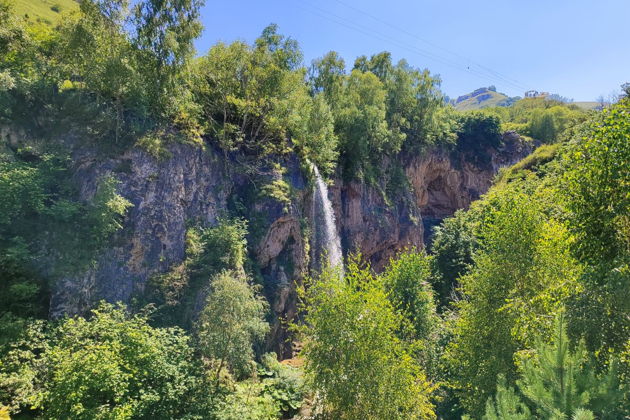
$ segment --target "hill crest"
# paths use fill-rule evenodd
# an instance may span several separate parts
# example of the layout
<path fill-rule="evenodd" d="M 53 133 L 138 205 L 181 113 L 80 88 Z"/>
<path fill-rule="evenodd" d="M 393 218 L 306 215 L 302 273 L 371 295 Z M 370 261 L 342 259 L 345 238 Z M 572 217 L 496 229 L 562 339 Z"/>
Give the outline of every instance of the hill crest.
<path fill-rule="evenodd" d="M 455 100 L 450 101 L 456 109 L 462 111 L 479 109 L 497 106 L 509 106 L 521 97 L 510 97 L 502 93 L 496 91 L 494 86 L 478 88 L 469 94 L 460 96 Z"/>

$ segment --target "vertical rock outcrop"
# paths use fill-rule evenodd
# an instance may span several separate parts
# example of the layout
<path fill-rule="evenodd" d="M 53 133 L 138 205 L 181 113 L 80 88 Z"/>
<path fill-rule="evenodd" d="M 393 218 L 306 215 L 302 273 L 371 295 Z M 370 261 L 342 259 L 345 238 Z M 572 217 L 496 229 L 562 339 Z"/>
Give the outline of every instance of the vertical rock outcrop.
<path fill-rule="evenodd" d="M 380 189 L 353 181 L 339 184 L 335 187 L 335 207 L 343 234 L 344 249 L 359 252 L 370 261 L 375 269 L 381 269 L 397 251 L 406 247 L 422 248 L 430 239 L 431 228 L 459 209 L 466 208 L 488 190 L 499 169 L 516 163 L 532 151 L 532 145 L 512 131 L 503 135 L 502 148 L 472 152 L 450 151 L 437 149 L 425 154 L 401 157 L 407 178 L 411 187 L 393 203 L 387 203 Z"/>
<path fill-rule="evenodd" d="M 118 192 L 133 204 L 124 221 L 124 226 L 98 258 L 97 264 L 86 272 L 64 278 L 55 284 L 51 303 L 51 315 L 83 313 L 99 300 L 130 302 L 143 291 L 152 276 L 170 270 L 185 258 L 186 227 L 191 223 L 203 226 L 213 226 L 221 216 L 230 216 L 233 209 L 230 203 L 243 202 L 244 190 L 260 187 L 261 179 L 253 179 L 238 161 L 237 156 L 229 156 L 211 148 L 205 150 L 193 145 L 174 143 L 168 146 L 169 157 L 160 160 L 135 147 L 117 157 L 103 158 L 90 148 L 76 148 L 73 156 L 75 163 L 74 173 L 82 198 L 88 201 L 94 194 L 102 176 L 114 175 L 120 182 Z M 514 163 L 531 151 L 515 133 L 507 133 L 502 149 L 483 151 L 490 158 L 481 165 L 473 155 L 438 150 L 415 156 L 401 156 L 405 173 L 410 185 L 391 202 L 378 187 L 355 181 L 336 180 L 330 187 L 330 196 L 345 254 L 358 252 L 371 261 L 374 268 L 379 271 L 398 250 L 412 246 L 420 248 L 426 243 L 426 227 L 468 205 L 487 190 L 499 168 Z M 272 328 L 267 347 L 288 358 L 293 352 L 285 321 L 296 317 L 296 285 L 307 273 L 311 263 L 309 221 L 314 203 L 313 190 L 302 173 L 296 156 L 291 155 L 283 163 L 286 173 L 273 175 L 288 183 L 292 192 L 289 203 L 258 194 L 247 202 L 258 232 L 250 237 L 250 255 L 257 266 L 272 313 Z"/>
<path fill-rule="evenodd" d="M 227 199 L 233 186 L 229 173 L 229 165 L 216 153 L 188 145 L 174 144 L 169 149 L 170 158 L 159 161 L 137 147 L 116 158 L 103 159 L 98 157 L 93 149 L 78 149 L 73 156 L 75 167 L 74 177 L 79 185 L 81 198 L 88 200 L 95 194 L 99 181 L 106 176 L 114 176 L 120 181 L 117 192 L 132 203 L 124 222 L 124 229 L 113 237 L 110 246 L 99 256 L 97 264 L 87 272 L 64 278 L 56 283 L 51 302 L 52 315 L 83 313 L 98 300 L 130 302 L 135 295 L 143 292 L 149 278 L 154 274 L 165 272 L 172 266 L 181 262 L 185 255 L 185 238 L 187 225 L 191 220 L 207 226 L 213 225 L 219 216 L 227 211 Z"/>

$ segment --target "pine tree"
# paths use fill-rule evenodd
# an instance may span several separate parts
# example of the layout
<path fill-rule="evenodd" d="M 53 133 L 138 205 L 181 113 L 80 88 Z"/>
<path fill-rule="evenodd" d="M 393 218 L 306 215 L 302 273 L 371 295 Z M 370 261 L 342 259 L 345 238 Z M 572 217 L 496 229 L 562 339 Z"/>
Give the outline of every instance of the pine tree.
<path fill-rule="evenodd" d="M 619 406 L 624 390 L 619 384 L 617 372 L 617 362 L 613 361 L 608 372 L 599 376 L 589 364 L 588 354 L 582 341 L 571 351 L 563 317 L 559 316 L 556 321 L 556 334 L 552 344 L 545 344 L 540 337 L 532 356 L 521 360 L 521 378 L 516 381 L 519 393 L 507 386 L 505 377 L 500 374 L 495 399 L 489 398 L 486 404 L 486 413 L 482 420 L 532 420 L 536 419 L 553 420 L 595 420 L 595 413 L 598 419 L 609 420 L 623 418 Z M 534 410 L 533 415 L 528 407 Z M 519 392 L 524 398 L 520 398 Z"/>
<path fill-rule="evenodd" d="M 572 418 L 572 420 L 595 420 L 594 414 L 589 410 L 583 409 L 577 409 L 574 414 Z"/>
<path fill-rule="evenodd" d="M 498 381 L 497 393 L 495 398 L 496 405 L 490 397 L 486 404 L 486 413 L 482 420 L 530 420 L 533 418 L 528 407 L 522 401 L 513 388 L 506 385 L 506 381 L 504 376 L 500 374 Z"/>
<path fill-rule="evenodd" d="M 570 350 L 563 317 L 559 316 L 556 323 L 556 336 L 552 344 L 546 344 L 539 340 L 534 357 L 522 360 L 522 374 L 521 379 L 517 381 L 520 391 L 535 407 L 540 417 L 552 420 L 569 418 L 580 419 L 589 419 L 586 408 L 596 409 L 600 418 L 616 418 L 615 410 L 622 392 L 616 379 L 615 362 L 607 374 L 599 377 L 589 365 L 588 355 L 583 342 L 579 343 L 573 351 Z"/>

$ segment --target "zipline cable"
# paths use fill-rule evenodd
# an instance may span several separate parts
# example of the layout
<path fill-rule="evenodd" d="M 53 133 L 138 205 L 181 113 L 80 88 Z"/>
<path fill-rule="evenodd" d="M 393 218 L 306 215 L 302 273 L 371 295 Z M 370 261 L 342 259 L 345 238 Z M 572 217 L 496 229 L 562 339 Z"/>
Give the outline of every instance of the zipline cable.
<path fill-rule="evenodd" d="M 302 7 L 305 10 L 339 25 L 349 29 L 395 45 L 413 53 L 446 65 L 475 76 L 502 85 L 509 85 L 512 89 L 527 90 L 523 86 L 518 84 L 491 74 L 484 73 L 476 69 L 472 69 L 468 66 L 463 66 L 458 63 L 436 54 L 413 46 L 367 27 L 361 25 L 326 10 L 307 1 L 299 3 L 292 3 Z"/>
<path fill-rule="evenodd" d="M 375 21 L 394 29 L 406 35 L 416 39 L 432 47 L 445 52 L 453 56 L 466 61 L 473 65 L 478 67 L 483 70 L 494 75 L 504 81 L 520 87 L 521 89 L 528 90 L 526 85 L 515 79 L 510 78 L 488 67 L 478 63 L 465 56 L 436 44 L 409 31 L 396 25 L 382 19 L 351 4 L 348 4 L 341 0 L 334 0 L 338 3 L 349 9 L 362 14 L 370 18 Z"/>

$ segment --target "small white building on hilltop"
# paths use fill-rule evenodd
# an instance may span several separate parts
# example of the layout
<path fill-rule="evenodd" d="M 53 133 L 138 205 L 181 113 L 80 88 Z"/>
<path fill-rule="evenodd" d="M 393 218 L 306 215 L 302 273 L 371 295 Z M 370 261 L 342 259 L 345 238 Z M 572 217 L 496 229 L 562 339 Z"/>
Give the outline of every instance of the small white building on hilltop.
<path fill-rule="evenodd" d="M 527 98 L 534 98 L 543 97 L 549 96 L 549 92 L 539 92 L 535 90 L 529 90 L 524 93 L 524 97 Z"/>

